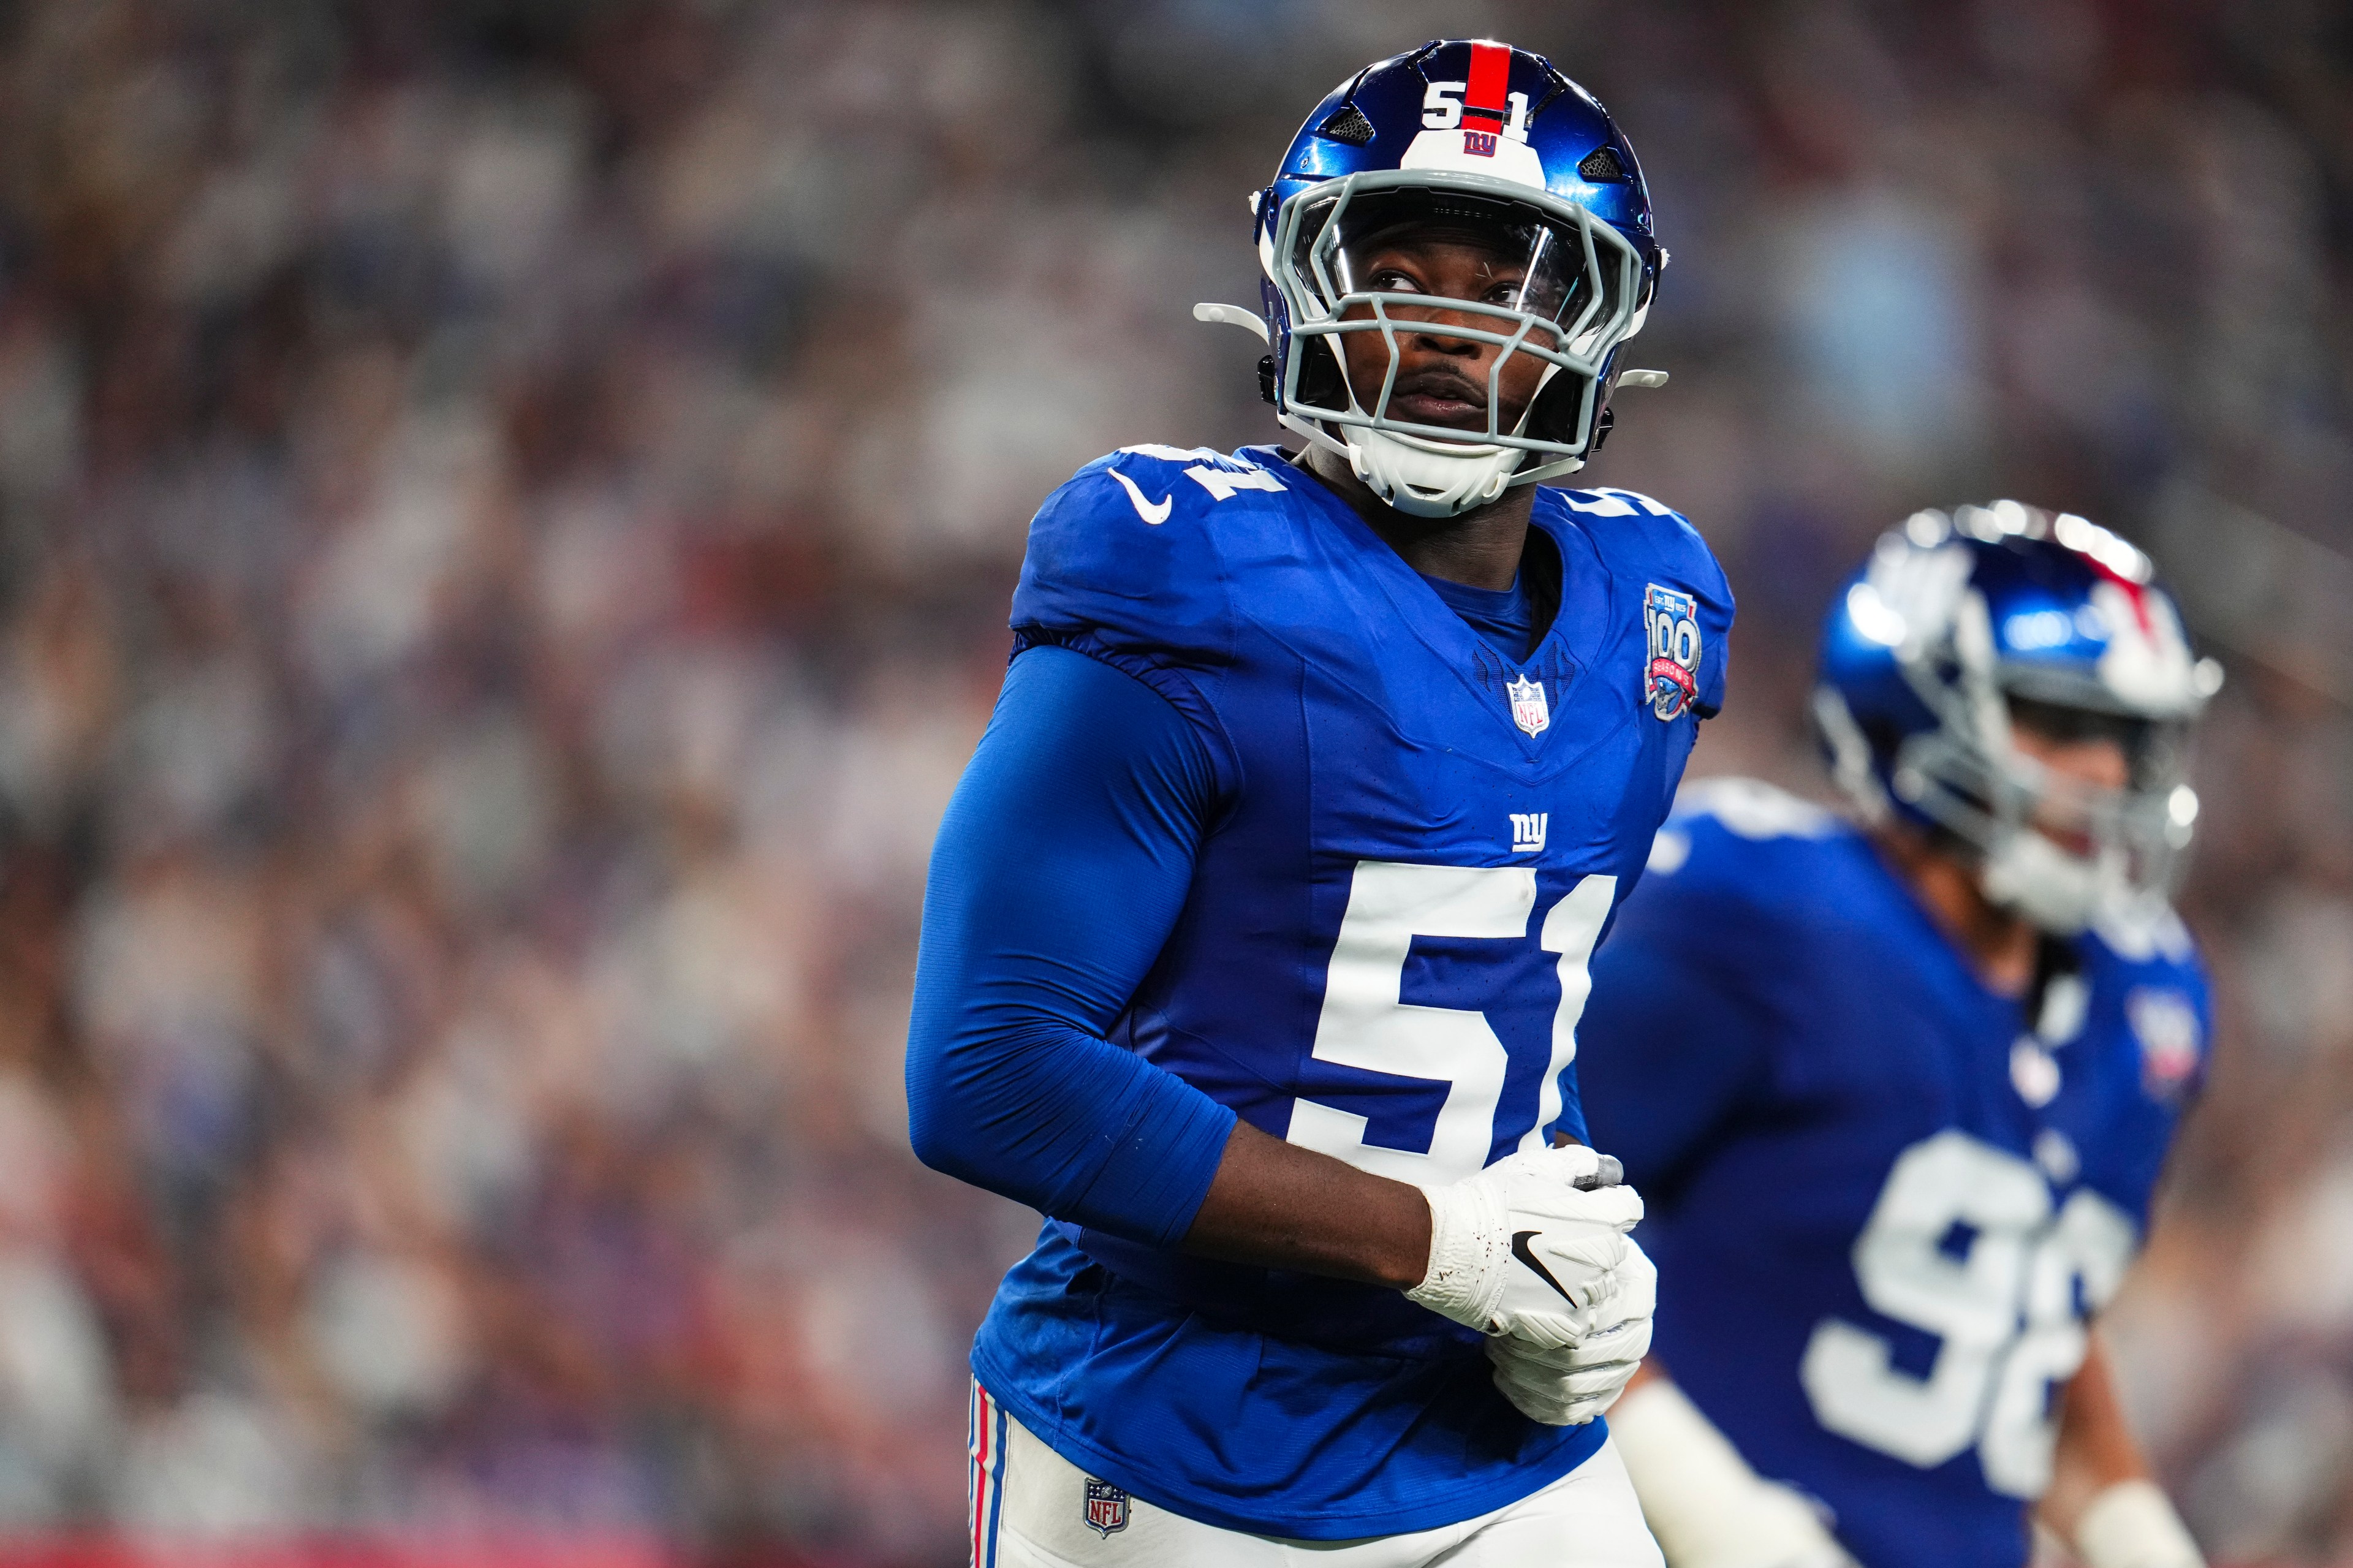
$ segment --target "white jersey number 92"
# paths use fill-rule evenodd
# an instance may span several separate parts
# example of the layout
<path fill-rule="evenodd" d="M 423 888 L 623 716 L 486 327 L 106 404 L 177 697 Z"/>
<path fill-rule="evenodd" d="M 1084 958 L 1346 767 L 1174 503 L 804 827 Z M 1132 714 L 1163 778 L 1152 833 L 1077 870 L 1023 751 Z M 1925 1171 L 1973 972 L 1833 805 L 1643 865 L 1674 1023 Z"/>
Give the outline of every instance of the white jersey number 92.
<path fill-rule="evenodd" d="M 2114 1295 L 2135 1248 L 2136 1226 L 2118 1206 L 2087 1188 L 2075 1191 L 2053 1215 L 2048 1181 L 2028 1160 L 1950 1129 L 1909 1147 L 1895 1162 L 1852 1254 L 1861 1293 L 1874 1311 L 1937 1337 L 1941 1342 L 1925 1378 L 1897 1368 L 1886 1337 L 1837 1318 L 1826 1318 L 1814 1329 L 1801 1362 L 1800 1379 L 1819 1421 L 1826 1429 L 1926 1469 L 1976 1447 L 1988 1485 L 2010 1496 L 2037 1498 L 2049 1484 L 2054 1436 L 2050 1412 L 2052 1385 L 2073 1375 L 2086 1352 L 2085 1317 Z"/>

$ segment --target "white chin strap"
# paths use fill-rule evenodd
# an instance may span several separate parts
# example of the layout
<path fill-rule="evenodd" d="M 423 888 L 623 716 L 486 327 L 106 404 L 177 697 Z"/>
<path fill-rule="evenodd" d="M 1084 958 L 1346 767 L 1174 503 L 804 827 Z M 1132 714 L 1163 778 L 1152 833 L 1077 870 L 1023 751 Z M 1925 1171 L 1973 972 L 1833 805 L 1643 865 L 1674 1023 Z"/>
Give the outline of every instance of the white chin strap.
<path fill-rule="evenodd" d="M 2040 832 L 2020 827 L 2005 834 L 1985 860 L 1981 885 L 1989 900 L 2011 910 L 2042 931 L 2063 937 L 2080 933 L 2121 890 L 2124 881 L 2121 857 L 2111 852 L 2090 858 L 2070 854 Z"/>
<path fill-rule="evenodd" d="M 1451 518 L 1499 498 L 1526 453 L 1521 448 L 1496 445 L 1442 442 L 1358 426 L 1343 426 L 1342 435 L 1353 472 L 1386 504 L 1409 514 L 1430 518 Z"/>

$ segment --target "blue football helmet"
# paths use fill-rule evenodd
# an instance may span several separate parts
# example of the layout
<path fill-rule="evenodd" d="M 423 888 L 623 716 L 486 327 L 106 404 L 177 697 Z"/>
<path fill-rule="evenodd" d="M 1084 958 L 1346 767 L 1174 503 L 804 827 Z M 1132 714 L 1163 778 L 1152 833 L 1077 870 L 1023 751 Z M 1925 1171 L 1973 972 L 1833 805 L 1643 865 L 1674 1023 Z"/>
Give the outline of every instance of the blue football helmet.
<path fill-rule="evenodd" d="M 1978 858 L 1986 895 L 2047 931 L 2069 935 L 2105 915 L 2152 914 L 2162 906 L 2193 832 L 2199 802 L 2182 777 L 2187 728 L 2221 682 L 2220 666 L 2193 657 L 2177 609 L 2141 551 L 2089 521 L 2004 502 L 1920 512 L 1881 538 L 1865 567 L 1842 588 L 1825 622 L 1812 714 L 1837 780 L 1869 821 L 1895 816 L 1948 836 Z M 2095 787 L 2042 766 L 2013 743 L 2014 724 L 2063 739 L 2103 734 L 2124 744 L 2129 780 L 2121 790 Z"/>
<path fill-rule="evenodd" d="M 1340 455 L 1388 505 L 1423 516 L 1451 516 L 1496 499 L 1507 486 L 1533 482 L 1580 468 L 1606 427 L 1620 349 L 1641 328 L 1666 255 L 1653 237 L 1648 192 L 1633 151 L 1598 100 L 1538 56 L 1488 40 L 1440 40 L 1368 67 L 1322 101 L 1298 132 L 1271 184 L 1251 198 L 1254 233 L 1264 273 L 1261 312 L 1213 304 L 1196 307 L 1197 318 L 1246 324 L 1269 343 L 1261 386 L 1286 428 Z M 1520 271 L 1510 303 L 1447 299 L 1449 315 L 1489 318 L 1488 327 L 1448 325 L 1444 335 L 1497 346 L 1487 381 L 1487 428 L 1477 433 L 1392 416 L 1400 308 L 1429 305 L 1429 297 L 1366 289 L 1354 274 L 1353 247 L 1419 223 L 1475 231 Z M 1389 374 L 1367 409 L 1345 374 L 1342 337 L 1378 332 L 1389 344 Z M 1516 353 L 1543 363 L 1537 392 L 1511 428 L 1499 428 L 1503 367 Z M 1660 372 L 1631 372 L 1627 384 L 1663 384 Z"/>

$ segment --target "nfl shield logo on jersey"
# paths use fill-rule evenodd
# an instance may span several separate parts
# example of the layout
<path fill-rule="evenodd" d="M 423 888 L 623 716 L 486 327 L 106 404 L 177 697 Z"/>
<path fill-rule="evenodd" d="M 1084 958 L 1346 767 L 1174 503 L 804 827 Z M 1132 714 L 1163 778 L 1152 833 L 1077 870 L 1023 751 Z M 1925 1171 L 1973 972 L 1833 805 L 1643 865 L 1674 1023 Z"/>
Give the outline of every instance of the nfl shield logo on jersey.
<path fill-rule="evenodd" d="M 1694 596 L 1654 584 L 1646 584 L 1644 613 L 1648 647 L 1645 695 L 1657 719 L 1670 721 L 1684 713 L 1697 695 L 1697 673 L 1702 653 Z"/>
<path fill-rule="evenodd" d="M 1518 728 L 1533 737 L 1548 728 L 1550 721 L 1547 700 L 1541 682 L 1529 680 L 1524 676 L 1505 685 L 1514 720 Z"/>
<path fill-rule="evenodd" d="M 1129 1521 L 1129 1495 L 1117 1486 L 1089 1477 L 1085 1482 L 1084 1522 L 1104 1538 L 1127 1527 Z"/>

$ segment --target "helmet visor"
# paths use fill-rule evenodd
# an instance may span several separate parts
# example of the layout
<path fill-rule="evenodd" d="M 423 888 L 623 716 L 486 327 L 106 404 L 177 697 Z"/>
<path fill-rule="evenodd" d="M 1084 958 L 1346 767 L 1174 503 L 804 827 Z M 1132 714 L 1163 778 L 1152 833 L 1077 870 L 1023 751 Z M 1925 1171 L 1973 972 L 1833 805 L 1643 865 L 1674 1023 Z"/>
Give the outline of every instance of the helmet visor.
<path fill-rule="evenodd" d="M 2006 704 L 2012 731 L 2023 731 L 2051 744 L 2064 747 L 2103 745 L 2114 748 L 2122 763 L 2126 784 L 2135 793 L 2161 795 L 2169 791 L 2181 780 L 2189 726 L 2185 720 L 2160 720 L 2012 694 L 2008 696 Z"/>
<path fill-rule="evenodd" d="M 1623 268 L 1605 266 L 1588 226 L 1554 219 L 1525 204 L 1443 189 L 1403 189 L 1315 202 L 1304 213 L 1293 260 L 1309 284 L 1309 296 L 1330 315 L 1370 320 L 1373 297 L 1381 296 L 1392 320 L 1441 321 L 1512 334 L 1519 316 L 1532 317 L 1544 330 L 1528 340 L 1541 348 L 1577 347 L 1591 354 L 1606 327 L 1632 308 L 1618 309 L 1628 282 Z M 1463 311 L 1465 303 L 1497 312 Z"/>

